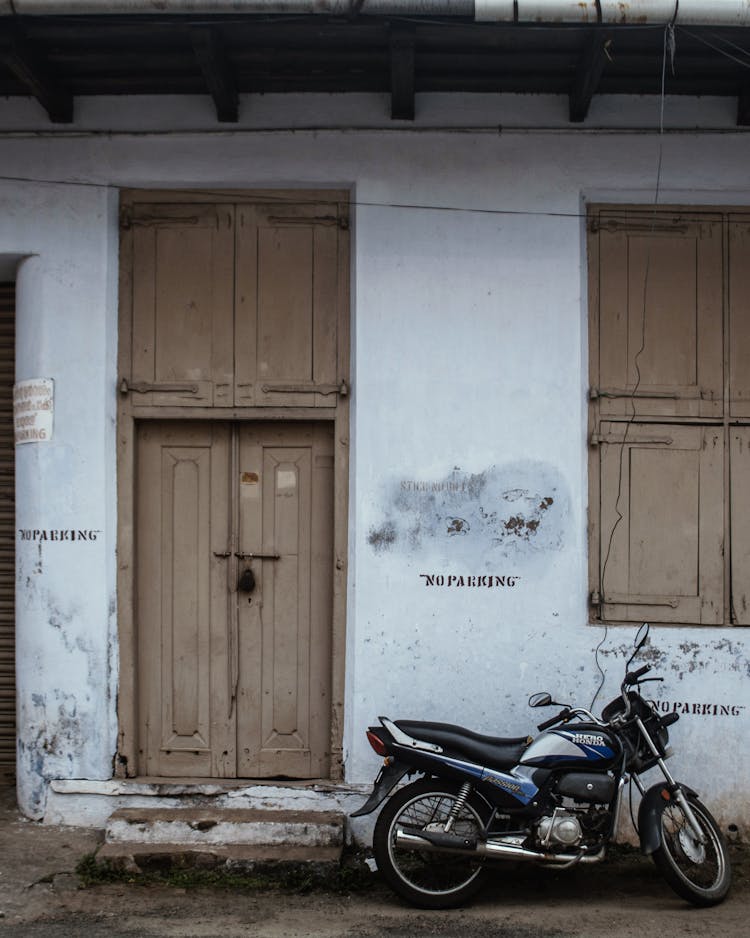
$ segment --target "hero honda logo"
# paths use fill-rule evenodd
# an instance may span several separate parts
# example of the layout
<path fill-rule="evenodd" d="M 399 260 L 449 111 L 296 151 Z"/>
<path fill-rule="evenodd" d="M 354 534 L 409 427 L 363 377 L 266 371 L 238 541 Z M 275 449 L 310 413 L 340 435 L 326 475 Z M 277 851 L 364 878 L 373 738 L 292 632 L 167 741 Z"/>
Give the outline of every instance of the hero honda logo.
<path fill-rule="evenodd" d="M 572 741 L 578 744 L 598 747 L 602 747 L 606 746 L 606 742 L 603 736 L 601 735 L 585 733 L 573 733 L 571 736 Z"/>

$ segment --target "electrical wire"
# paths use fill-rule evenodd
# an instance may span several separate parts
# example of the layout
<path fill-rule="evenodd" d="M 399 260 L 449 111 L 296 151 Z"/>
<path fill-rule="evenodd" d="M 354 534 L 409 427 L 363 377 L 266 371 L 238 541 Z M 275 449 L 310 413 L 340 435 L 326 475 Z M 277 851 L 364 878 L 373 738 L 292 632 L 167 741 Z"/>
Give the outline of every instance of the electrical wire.
<path fill-rule="evenodd" d="M 625 426 L 619 456 L 617 495 L 615 501 L 615 510 L 616 518 L 610 531 L 608 543 L 600 579 L 600 597 L 603 605 L 606 598 L 605 584 L 607 568 L 611 557 L 615 533 L 624 518 L 621 508 L 625 458 L 628 434 L 637 414 L 635 401 L 642 379 L 639 360 L 645 350 L 646 340 L 647 295 L 651 266 L 652 243 L 649 241 L 646 259 L 643 288 L 640 345 L 633 359 L 636 376 L 636 380 L 630 395 L 631 414 Z M 675 29 L 673 21 L 664 28 L 661 81 L 659 128 L 659 143 L 654 198 L 651 225 L 651 235 L 655 229 L 660 196 L 663 165 L 663 140 L 665 105 L 666 70 L 668 53 L 673 63 L 675 47 Z M 589 709 L 592 709 L 605 683 L 606 675 L 600 664 L 599 653 L 608 633 L 608 626 L 605 621 L 605 632 L 595 651 L 595 663 L 601 675 L 601 679 L 592 699 Z"/>
<path fill-rule="evenodd" d="M 679 27 L 680 31 L 715 51 L 721 55 L 745 68 L 750 68 L 750 52 L 714 33 L 710 34 L 718 40 L 723 41 L 734 48 L 742 52 L 743 55 L 748 56 L 749 61 L 745 61 L 733 55 L 699 35 L 684 27 Z"/>

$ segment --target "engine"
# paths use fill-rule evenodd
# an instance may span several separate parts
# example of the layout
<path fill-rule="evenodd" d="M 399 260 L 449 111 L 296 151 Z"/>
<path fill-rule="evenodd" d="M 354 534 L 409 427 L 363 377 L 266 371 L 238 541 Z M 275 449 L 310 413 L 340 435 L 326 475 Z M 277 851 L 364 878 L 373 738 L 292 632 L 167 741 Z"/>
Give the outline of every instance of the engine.
<path fill-rule="evenodd" d="M 589 849 L 598 848 L 606 840 L 611 824 L 611 814 L 605 806 L 599 805 L 579 806 L 567 798 L 563 803 L 554 809 L 552 814 L 541 818 L 536 825 L 536 841 L 542 848 L 570 848 L 584 845 Z"/>
<path fill-rule="evenodd" d="M 553 815 L 541 818 L 538 827 L 538 835 L 540 843 L 544 846 L 549 846 L 553 844 L 569 847 L 576 846 L 581 843 L 583 836 L 581 825 L 576 815 L 558 807 Z"/>

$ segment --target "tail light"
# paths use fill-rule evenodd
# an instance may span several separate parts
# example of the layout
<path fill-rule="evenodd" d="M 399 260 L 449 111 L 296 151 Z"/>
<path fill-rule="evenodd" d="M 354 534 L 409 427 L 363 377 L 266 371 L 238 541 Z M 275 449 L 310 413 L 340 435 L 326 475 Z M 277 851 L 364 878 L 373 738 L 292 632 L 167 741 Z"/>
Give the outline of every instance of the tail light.
<path fill-rule="evenodd" d="M 366 733 L 367 738 L 372 748 L 379 756 L 384 757 L 388 754 L 384 742 L 371 730 L 367 730 Z"/>

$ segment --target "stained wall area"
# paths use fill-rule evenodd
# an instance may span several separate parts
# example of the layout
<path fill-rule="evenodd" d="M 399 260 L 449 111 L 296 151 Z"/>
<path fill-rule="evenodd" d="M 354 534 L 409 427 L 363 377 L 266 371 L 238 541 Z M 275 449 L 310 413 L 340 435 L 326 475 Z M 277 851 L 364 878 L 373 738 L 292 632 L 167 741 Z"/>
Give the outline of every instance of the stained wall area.
<path fill-rule="evenodd" d="M 201 134 L 0 139 L 2 175 L 41 181 L 0 180 L 0 251 L 19 254 L 17 379 L 47 377 L 55 380 L 55 428 L 52 442 L 17 447 L 17 603 L 19 718 L 19 798 L 29 816 L 43 817 L 46 783 L 53 778 L 110 779 L 117 747 L 116 486 L 117 188 L 122 187 L 248 188 L 348 186 L 352 204 L 352 402 L 344 756 L 346 782 L 365 783 L 378 768 L 362 731 L 378 714 L 455 722 L 495 735 L 517 735 L 533 728 L 525 699 L 537 689 L 589 706 L 601 680 L 594 649 L 606 677 L 597 708 L 615 693 L 635 630 L 590 626 L 587 596 L 587 290 L 585 208 L 590 201 L 650 204 L 661 159 L 660 203 L 747 206 L 747 137 L 732 134 L 572 133 L 369 132 Z M 654 692 L 662 709 L 679 709 L 683 718 L 674 731 L 676 773 L 703 793 L 727 823 L 750 823 L 750 765 L 741 755 L 748 728 L 750 655 L 744 628 L 666 627 L 653 630 L 648 655 L 665 681 Z M 51 536 L 62 531 L 90 532 L 74 540 Z M 697 766 L 695 752 L 713 754 Z"/>

